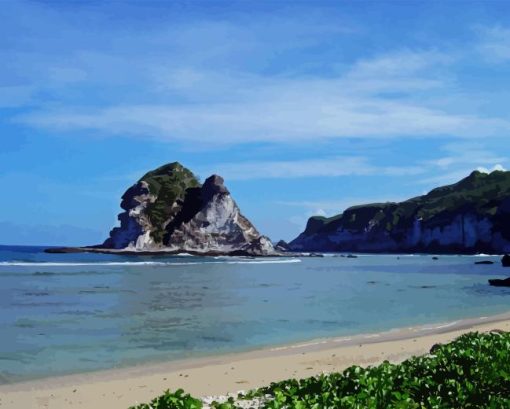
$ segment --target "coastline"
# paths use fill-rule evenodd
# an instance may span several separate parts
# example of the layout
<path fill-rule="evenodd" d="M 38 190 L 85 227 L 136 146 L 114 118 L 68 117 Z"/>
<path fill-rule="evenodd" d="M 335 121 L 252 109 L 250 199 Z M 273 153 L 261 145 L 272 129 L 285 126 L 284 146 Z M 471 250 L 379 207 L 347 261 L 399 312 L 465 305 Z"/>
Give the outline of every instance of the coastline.
<path fill-rule="evenodd" d="M 94 246 L 88 247 L 48 247 L 43 250 L 45 253 L 54 254 L 92 253 L 101 254 L 106 254 L 134 256 L 178 256 L 183 254 L 200 257 L 216 257 L 220 256 L 231 257 L 251 257 L 255 258 L 272 257 L 306 257 L 307 253 L 298 253 L 290 252 L 286 253 L 277 251 L 265 254 L 260 254 L 243 250 L 221 251 L 207 250 L 209 251 L 201 251 L 185 249 L 173 249 L 165 248 L 150 250 L 117 249 L 98 247 Z"/>
<path fill-rule="evenodd" d="M 304 250 L 300 251 L 284 250 L 286 251 L 275 250 L 275 252 L 264 254 L 249 252 L 243 250 L 221 251 L 210 250 L 206 251 L 200 251 L 188 249 L 177 249 L 163 248 L 151 250 L 135 250 L 128 248 L 117 249 L 101 247 L 99 244 L 95 246 L 69 247 L 62 247 L 58 246 L 52 247 L 41 246 L 44 253 L 53 254 L 64 254 L 89 253 L 119 255 L 136 256 L 178 256 L 183 254 L 200 257 L 216 257 L 220 256 L 231 257 L 252 257 L 256 258 L 273 257 L 322 257 L 326 255 L 350 255 L 379 256 L 384 255 L 407 256 L 414 255 L 431 256 L 469 256 L 492 257 L 501 257 L 505 255 L 505 252 L 492 252 L 486 253 L 481 250 L 459 251 L 458 249 L 450 250 L 446 249 L 434 251 L 425 251 L 418 249 L 398 249 L 394 251 L 363 251 L 356 249 L 344 249 L 335 251 L 331 250 Z"/>
<path fill-rule="evenodd" d="M 413 356 L 427 353 L 433 344 L 449 342 L 464 333 L 472 331 L 487 331 L 495 329 L 510 331 L 510 312 L 497 315 L 395 329 L 382 332 L 312 340 L 298 343 L 281 345 L 251 351 L 152 364 L 143 364 L 131 367 L 47 378 L 10 384 L 0 385 L 0 404 L 2 408 L 60 408 L 74 405 L 84 408 L 108 407 L 112 409 L 125 409 L 137 403 L 147 402 L 167 389 L 173 390 L 181 388 L 195 396 L 218 395 L 259 387 L 281 379 L 306 377 L 326 372 L 340 371 L 353 364 L 365 366 L 379 363 L 386 359 L 392 362 L 399 362 Z"/>

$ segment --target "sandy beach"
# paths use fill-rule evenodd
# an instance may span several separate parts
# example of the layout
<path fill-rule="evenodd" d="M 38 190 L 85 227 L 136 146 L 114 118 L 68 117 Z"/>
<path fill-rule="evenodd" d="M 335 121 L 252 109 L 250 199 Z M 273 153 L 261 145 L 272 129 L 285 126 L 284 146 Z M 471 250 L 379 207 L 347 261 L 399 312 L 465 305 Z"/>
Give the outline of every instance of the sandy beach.
<path fill-rule="evenodd" d="M 21 409 L 38 408 L 66 408 L 73 407 L 96 409 L 106 407 L 113 409 L 126 409 L 131 405 L 148 401 L 165 390 L 183 388 L 194 396 L 219 395 L 262 386 L 270 382 L 293 377 L 305 377 L 327 372 L 340 371 L 353 364 L 366 366 L 384 361 L 399 362 L 411 356 L 427 353 L 433 344 L 448 342 L 462 334 L 471 331 L 510 330 L 510 313 L 500 315 L 398 329 L 380 333 L 364 334 L 348 337 L 323 339 L 248 352 L 205 358 L 176 361 L 89 373 L 64 376 L 0 386 L 0 407 Z"/>

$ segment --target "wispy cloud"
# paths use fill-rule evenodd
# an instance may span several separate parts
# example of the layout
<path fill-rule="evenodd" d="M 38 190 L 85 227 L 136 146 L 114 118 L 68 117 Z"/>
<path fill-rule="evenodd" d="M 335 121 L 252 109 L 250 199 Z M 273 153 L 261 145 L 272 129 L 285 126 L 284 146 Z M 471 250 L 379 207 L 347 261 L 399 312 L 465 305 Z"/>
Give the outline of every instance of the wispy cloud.
<path fill-rule="evenodd" d="M 276 201 L 275 204 L 284 206 L 297 207 L 313 210 L 314 209 L 321 209 L 324 211 L 324 215 L 337 214 L 350 207 L 353 206 L 362 204 L 373 203 L 398 202 L 407 199 L 403 197 L 390 197 L 386 198 L 382 197 L 350 197 L 336 200 L 331 200 L 293 201 Z"/>
<path fill-rule="evenodd" d="M 428 174 L 432 173 L 433 175 L 421 179 L 417 181 L 418 184 L 427 185 L 434 187 L 438 185 L 445 184 L 454 183 L 467 176 L 474 170 L 478 170 L 488 172 L 505 169 L 502 164 L 506 164 L 509 160 L 507 156 L 502 152 L 495 153 L 487 148 L 480 142 L 465 143 L 452 143 L 444 145 L 441 150 L 445 154 L 436 159 L 425 161 L 421 164 L 427 169 Z"/>
<path fill-rule="evenodd" d="M 463 166 L 471 166 L 473 169 L 479 166 L 486 166 L 500 162 L 504 162 L 508 159 L 501 153 L 495 153 L 486 149 L 482 143 L 465 143 L 453 143 L 445 145 L 441 148 L 445 155 L 444 155 L 432 160 L 426 161 L 425 164 L 432 167 L 437 167 L 441 169 L 445 169 L 460 165 Z"/>
<path fill-rule="evenodd" d="M 197 104 L 187 106 L 151 105 L 118 106 L 88 112 L 81 109 L 52 109 L 19 116 L 17 121 L 33 126 L 64 132 L 80 130 L 98 131 L 114 135 L 129 135 L 171 141 L 198 141 L 207 143 L 213 141 L 220 144 L 259 142 L 290 142 L 359 137 L 368 138 L 421 137 L 443 135 L 466 137 L 490 136 L 510 131 L 510 123 L 504 119 L 490 118 L 480 118 L 475 116 L 451 114 L 415 104 L 367 98 L 346 98 L 332 94 L 332 90 L 325 94 L 288 91 L 285 97 L 280 93 L 275 93 L 265 102 L 254 100 L 236 103 Z M 306 83 L 298 88 L 306 88 Z"/>
<path fill-rule="evenodd" d="M 396 176 L 406 174 L 419 174 L 424 170 L 419 167 L 409 167 L 377 166 L 370 164 L 366 157 L 336 157 L 287 161 L 265 161 L 230 163 L 225 163 L 209 166 L 200 170 L 200 173 L 206 174 L 215 173 L 222 175 L 228 180 L 239 180 L 260 179 L 283 178 L 322 177 L 332 177 L 350 175 L 373 175 L 375 174 Z"/>
<path fill-rule="evenodd" d="M 423 185 L 427 187 L 427 189 L 424 193 L 428 190 L 440 186 L 455 183 L 469 175 L 475 169 L 473 168 L 463 167 L 465 168 L 451 170 L 430 176 L 416 181 L 417 184 Z"/>
<path fill-rule="evenodd" d="M 459 110 L 460 102 L 453 97 L 448 104 L 438 103 L 436 93 L 448 93 L 455 82 L 454 67 L 459 57 L 453 53 L 436 48 L 409 49 L 404 47 L 345 59 L 331 56 L 324 61 L 296 58 L 304 50 L 311 49 L 324 52 L 326 42 L 355 37 L 356 31 L 347 24 L 334 23 L 324 15 L 304 14 L 273 17 L 267 14 L 258 18 L 226 21 L 195 21 L 169 26 L 156 26 L 143 33 L 126 31 L 115 25 L 108 29 L 103 16 L 98 17 L 89 11 L 84 20 L 101 21 L 100 29 L 83 37 L 80 29 L 60 21 L 52 14 L 41 17 L 43 28 L 58 26 L 69 36 L 69 41 L 51 39 L 50 47 L 45 39 L 27 37 L 14 55 L 7 50 L 0 54 L 1 59 L 9 62 L 0 73 L 8 78 L 22 78 L 34 93 L 28 110 L 14 119 L 18 123 L 72 136 L 77 131 L 96 132 L 106 136 L 127 136 L 173 142 L 231 145 L 258 142 L 278 142 L 289 143 L 331 140 L 342 138 L 400 138 L 440 136 L 452 138 L 501 135 L 510 132 L 510 122 L 507 118 Z M 40 53 L 37 41 L 48 48 Z M 504 30 L 500 29 L 493 37 L 503 36 Z"/>
<path fill-rule="evenodd" d="M 276 206 L 292 207 L 298 209 L 302 209 L 302 213 L 298 215 L 294 215 L 289 218 L 290 222 L 297 226 L 302 230 L 306 225 L 308 219 L 312 216 L 322 216 L 329 217 L 340 214 L 348 208 L 352 206 L 371 203 L 392 202 L 398 202 L 407 199 L 403 197 L 393 197 L 389 198 L 377 197 L 349 197 L 336 200 L 332 200 L 292 201 L 275 201 Z"/>
<path fill-rule="evenodd" d="M 510 28 L 497 25 L 498 26 L 486 27 L 478 27 L 476 31 L 477 31 L 480 37 L 479 42 L 477 45 L 478 50 L 488 61 L 495 62 L 505 62 L 510 60 Z"/>

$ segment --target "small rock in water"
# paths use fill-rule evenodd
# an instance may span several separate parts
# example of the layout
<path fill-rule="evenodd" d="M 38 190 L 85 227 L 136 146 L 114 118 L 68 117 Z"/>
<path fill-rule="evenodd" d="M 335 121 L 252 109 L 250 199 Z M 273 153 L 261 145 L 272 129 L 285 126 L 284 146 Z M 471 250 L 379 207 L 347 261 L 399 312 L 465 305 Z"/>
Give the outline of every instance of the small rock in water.
<path fill-rule="evenodd" d="M 480 265 L 487 265 L 494 264 L 494 262 L 489 260 L 485 260 L 481 261 L 477 261 L 473 264 Z"/>
<path fill-rule="evenodd" d="M 488 280 L 490 285 L 492 286 L 503 287 L 510 287 L 510 276 L 509 278 L 503 279 L 490 279 Z"/>
<path fill-rule="evenodd" d="M 510 255 L 508 254 L 506 254 L 502 257 L 501 262 L 503 266 L 504 267 L 510 267 Z"/>

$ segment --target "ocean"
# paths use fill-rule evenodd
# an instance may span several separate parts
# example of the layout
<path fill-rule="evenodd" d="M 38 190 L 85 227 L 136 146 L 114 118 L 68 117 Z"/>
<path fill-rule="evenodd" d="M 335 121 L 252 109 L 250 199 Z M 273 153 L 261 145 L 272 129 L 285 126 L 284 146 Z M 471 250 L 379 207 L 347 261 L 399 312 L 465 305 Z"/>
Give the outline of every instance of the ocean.
<path fill-rule="evenodd" d="M 510 311 L 510 288 L 489 287 L 487 279 L 510 276 L 510 269 L 501 267 L 500 256 L 439 256 L 434 260 L 431 255 L 357 255 L 356 259 L 332 255 L 298 258 L 251 258 L 175 256 L 130 256 L 95 254 L 46 254 L 41 247 L 0 246 L 0 384 L 37 378 L 121 367 L 165 360 L 175 360 L 249 350 L 320 338 L 350 335 L 496 314 Z M 494 265 L 474 265 L 479 260 L 493 260 Z"/>

